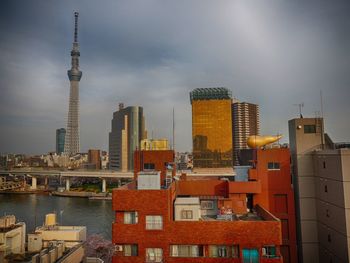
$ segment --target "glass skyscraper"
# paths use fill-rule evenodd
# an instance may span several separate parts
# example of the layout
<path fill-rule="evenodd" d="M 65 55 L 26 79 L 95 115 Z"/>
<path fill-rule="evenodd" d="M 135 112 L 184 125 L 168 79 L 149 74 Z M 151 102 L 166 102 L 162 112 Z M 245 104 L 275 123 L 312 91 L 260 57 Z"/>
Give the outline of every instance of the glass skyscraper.
<path fill-rule="evenodd" d="M 193 150 L 193 156 L 194 168 L 209 168 L 232 167 L 232 124 L 231 103 L 232 105 L 231 93 L 228 89 L 219 87 L 221 88 L 200 88 L 193 90 L 190 94 L 190 98 L 192 106 L 192 128 Z"/>
<path fill-rule="evenodd" d="M 65 141 L 66 129 L 62 128 L 56 130 L 56 153 L 58 154 L 60 154 L 65 151 L 64 150 Z"/>

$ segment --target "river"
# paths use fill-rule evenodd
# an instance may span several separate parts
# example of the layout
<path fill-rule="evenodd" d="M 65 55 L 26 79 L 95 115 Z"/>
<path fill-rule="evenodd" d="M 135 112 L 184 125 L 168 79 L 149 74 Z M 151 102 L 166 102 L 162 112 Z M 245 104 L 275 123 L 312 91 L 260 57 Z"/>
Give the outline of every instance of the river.
<path fill-rule="evenodd" d="M 27 227 L 27 233 L 33 231 L 35 226 L 42 225 L 46 214 L 53 212 L 57 212 L 57 220 L 63 224 L 61 225 L 73 225 L 86 226 L 87 228 L 88 235 L 95 234 L 100 234 L 105 238 L 111 240 L 112 224 L 114 218 L 114 214 L 112 210 L 112 202 L 107 200 L 90 200 L 86 198 L 61 197 L 55 196 L 28 194 L 0 194 L 0 216 L 7 214 L 7 215 L 11 214 L 15 215 L 17 220 L 25 222 Z"/>

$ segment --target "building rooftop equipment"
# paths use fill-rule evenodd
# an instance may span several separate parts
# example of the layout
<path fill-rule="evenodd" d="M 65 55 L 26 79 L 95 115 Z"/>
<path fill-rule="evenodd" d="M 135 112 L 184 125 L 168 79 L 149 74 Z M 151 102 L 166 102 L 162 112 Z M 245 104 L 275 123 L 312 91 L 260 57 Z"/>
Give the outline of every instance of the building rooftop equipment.
<path fill-rule="evenodd" d="M 232 97 L 232 93 L 231 91 L 224 87 L 216 87 L 212 88 L 197 88 L 190 92 L 190 98 L 191 104 L 193 100 L 208 100 L 213 99 L 218 100 L 231 99 Z"/>
<path fill-rule="evenodd" d="M 143 171 L 138 173 L 137 182 L 137 189 L 142 190 L 157 190 L 161 189 L 161 179 L 160 172 L 158 171 Z"/>

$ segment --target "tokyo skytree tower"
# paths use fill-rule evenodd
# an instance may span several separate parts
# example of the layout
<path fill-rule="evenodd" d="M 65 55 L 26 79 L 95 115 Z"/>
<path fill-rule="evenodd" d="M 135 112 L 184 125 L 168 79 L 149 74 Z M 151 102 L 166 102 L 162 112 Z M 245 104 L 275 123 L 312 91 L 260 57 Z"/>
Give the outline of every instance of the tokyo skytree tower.
<path fill-rule="evenodd" d="M 73 155 L 80 152 L 79 123 L 79 82 L 82 76 L 82 73 L 79 69 L 79 56 L 80 56 L 78 40 L 78 20 L 79 12 L 74 12 L 75 21 L 74 38 L 73 47 L 71 53 L 71 68 L 68 72 L 68 76 L 70 81 L 70 89 L 69 106 L 67 126 L 64 149 L 64 153 L 68 155 Z"/>

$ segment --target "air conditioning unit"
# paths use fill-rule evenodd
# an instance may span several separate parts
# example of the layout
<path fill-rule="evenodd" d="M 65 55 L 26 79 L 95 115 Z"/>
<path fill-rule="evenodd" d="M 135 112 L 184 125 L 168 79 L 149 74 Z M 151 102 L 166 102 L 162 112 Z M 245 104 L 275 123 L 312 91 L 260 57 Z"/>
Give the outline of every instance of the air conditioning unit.
<path fill-rule="evenodd" d="M 121 245 L 115 245 L 115 250 L 116 252 L 120 252 L 123 251 L 123 246 Z"/>

